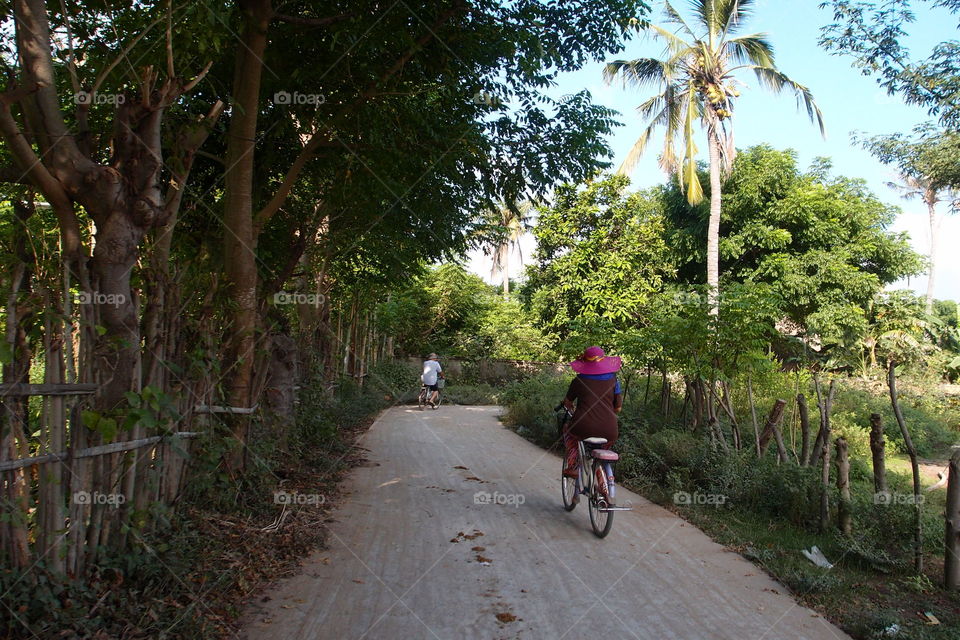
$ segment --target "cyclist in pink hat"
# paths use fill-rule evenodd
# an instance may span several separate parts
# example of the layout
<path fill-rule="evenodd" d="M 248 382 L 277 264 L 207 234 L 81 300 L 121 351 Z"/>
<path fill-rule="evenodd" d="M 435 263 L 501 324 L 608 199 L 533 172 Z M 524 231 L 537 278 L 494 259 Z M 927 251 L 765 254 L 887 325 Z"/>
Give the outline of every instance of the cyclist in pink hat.
<path fill-rule="evenodd" d="M 610 448 L 618 438 L 618 424 L 617 415 L 622 409 L 623 397 L 619 381 L 616 376 L 622 365 L 621 357 L 607 356 L 600 346 L 591 346 L 577 359 L 570 363 L 571 368 L 578 374 L 571 382 L 563 404 L 574 414 L 563 434 L 567 454 L 564 475 L 576 478 L 577 470 L 578 441 L 590 437 L 604 438 L 609 442 L 602 448 Z"/>

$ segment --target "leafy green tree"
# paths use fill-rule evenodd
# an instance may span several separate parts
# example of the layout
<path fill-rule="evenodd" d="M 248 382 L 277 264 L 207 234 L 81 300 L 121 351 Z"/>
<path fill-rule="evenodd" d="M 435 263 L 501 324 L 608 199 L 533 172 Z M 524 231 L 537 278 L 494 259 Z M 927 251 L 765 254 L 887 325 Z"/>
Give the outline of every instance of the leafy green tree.
<path fill-rule="evenodd" d="M 648 84 L 657 86 L 660 92 L 639 106 L 638 110 L 649 123 L 629 154 L 623 169 L 630 170 L 656 128 L 665 127 L 665 145 L 660 161 L 664 169 L 679 176 L 679 182 L 691 204 L 698 204 L 704 196 L 697 170 L 696 123 L 706 132 L 709 159 L 710 211 L 706 242 L 706 281 L 714 296 L 719 294 L 719 250 L 722 176 L 728 173 L 734 162 L 733 127 L 734 103 L 739 94 L 736 76 L 739 71 L 752 70 L 763 87 L 778 93 L 785 88 L 791 89 L 803 103 L 811 120 L 817 122 L 823 132 L 822 117 L 809 89 L 786 76 L 775 66 L 773 49 L 764 34 L 738 35 L 753 10 L 753 0 L 694 0 L 691 5 L 695 20 L 692 27 L 668 1 L 664 2 L 668 24 L 676 27 L 676 32 L 660 26 L 648 25 L 648 33 L 665 44 L 664 57 L 613 61 L 606 66 L 604 74 L 608 81 L 620 76 L 625 83 L 641 88 Z M 714 300 L 710 311 L 717 313 L 718 303 Z M 678 154 L 674 148 L 678 141 L 681 149 Z"/>
<path fill-rule="evenodd" d="M 664 236 L 664 220 L 655 198 L 648 193 L 631 193 L 627 191 L 629 180 L 623 175 L 605 176 L 581 186 L 568 184 L 558 187 L 552 205 L 540 209 L 538 224 L 534 231 L 537 241 L 536 264 L 528 266 L 522 296 L 554 345 L 567 344 L 560 350 L 569 354 L 592 342 L 610 345 L 619 332 L 633 333 L 656 324 L 665 280 L 674 274 Z"/>
<path fill-rule="evenodd" d="M 952 200 L 960 186 L 960 134 L 948 131 L 936 131 L 920 127 L 912 138 L 899 134 L 876 136 L 862 140 L 863 146 L 884 163 L 894 165 L 900 174 L 900 181 L 887 183 L 893 188 L 898 190 L 905 199 L 919 198 L 927 208 L 930 232 L 929 263 L 925 308 L 928 315 L 932 313 L 940 223 L 935 206 L 946 197 Z"/>
<path fill-rule="evenodd" d="M 877 82 L 891 95 L 900 94 L 906 102 L 924 107 L 946 127 L 955 130 L 960 123 L 960 45 L 955 39 L 933 44 L 924 57 L 914 57 L 906 44 L 910 25 L 915 20 L 914 9 L 920 3 L 929 7 L 943 8 L 955 15 L 960 9 L 960 0 L 885 0 L 880 3 L 855 0 L 826 0 L 820 6 L 832 8 L 835 21 L 822 29 L 820 43 L 827 51 L 852 58 L 854 66 L 867 75 L 876 76 Z"/>
<path fill-rule="evenodd" d="M 495 288 L 488 285 L 478 276 L 467 271 L 459 263 L 448 263 L 426 269 L 406 286 L 391 291 L 389 299 L 378 306 L 378 322 L 386 334 L 394 336 L 401 353 L 419 355 L 435 351 L 444 355 L 474 359 L 492 358 L 538 360 L 550 356 L 548 341 L 535 325 L 533 316 L 522 308 L 518 301 L 498 296 Z"/>
<path fill-rule="evenodd" d="M 912 250 L 905 234 L 887 231 L 898 210 L 881 202 L 866 187 L 864 181 L 830 176 L 828 163 L 821 161 L 805 174 L 797 168 L 795 153 L 758 145 L 741 153 L 727 183 L 720 254 L 725 275 L 729 282 L 766 282 L 783 302 L 784 316 L 827 344 L 841 343 L 861 334 L 865 326 L 865 308 L 884 285 L 922 270 L 921 258 Z M 702 206 L 692 209 L 675 183 L 662 192 L 672 228 L 671 243 L 678 253 L 680 281 L 702 283 L 697 266 L 702 258 L 705 214 Z"/>

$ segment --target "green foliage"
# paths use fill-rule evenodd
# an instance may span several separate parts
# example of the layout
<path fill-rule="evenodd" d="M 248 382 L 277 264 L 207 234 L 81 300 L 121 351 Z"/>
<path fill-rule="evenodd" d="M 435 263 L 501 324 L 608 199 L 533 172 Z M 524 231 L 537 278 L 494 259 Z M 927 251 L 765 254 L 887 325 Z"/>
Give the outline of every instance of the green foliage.
<path fill-rule="evenodd" d="M 912 58 L 906 42 L 911 24 L 915 19 L 910 0 L 889 0 L 880 4 L 855 0 L 826 0 L 823 6 L 832 8 L 834 22 L 822 29 L 820 44 L 830 52 L 852 58 L 854 66 L 867 75 L 874 75 L 878 83 L 891 95 L 899 94 L 908 103 L 926 107 L 930 115 L 938 117 L 941 123 L 953 129 L 960 123 L 960 110 L 956 96 L 960 88 L 960 45 L 954 40 L 931 44 L 931 48 L 925 58 Z M 926 5 L 946 8 L 952 15 L 960 11 L 960 4 L 955 0 L 921 0 Z"/>
<path fill-rule="evenodd" d="M 628 339 L 622 332 L 642 341 L 643 330 L 656 324 L 662 302 L 658 294 L 672 271 L 663 234 L 663 218 L 650 194 L 627 192 L 628 179 L 618 175 L 591 181 L 582 186 L 564 185 L 558 186 L 552 206 L 541 209 L 535 233 L 538 244 L 535 265 L 529 266 L 522 296 L 545 332 L 564 355 L 575 355 L 591 343 L 614 347 Z"/>
<path fill-rule="evenodd" d="M 912 249 L 905 234 L 886 231 L 898 210 L 879 201 L 865 186 L 864 181 L 829 176 L 825 164 L 803 173 L 797 167 L 794 153 L 760 145 L 740 153 L 725 187 L 720 241 L 721 269 L 728 281 L 766 283 L 783 303 L 785 316 L 825 343 L 842 342 L 865 329 L 864 309 L 884 285 L 921 271 L 922 261 Z M 680 281 L 700 283 L 705 248 L 705 209 L 689 206 L 676 184 L 671 184 L 664 193 L 665 208 L 672 227 L 671 244 L 677 248 Z"/>
<path fill-rule="evenodd" d="M 535 325 L 532 317 L 515 299 L 505 299 L 477 275 L 469 273 L 459 264 L 450 263 L 427 269 L 422 276 L 414 279 L 404 288 L 391 294 L 388 300 L 377 307 L 379 327 L 387 334 L 393 336 L 401 353 L 423 356 L 433 351 L 447 357 L 539 360 L 549 357 L 547 340 Z"/>
<path fill-rule="evenodd" d="M 874 136 L 860 140 L 861 144 L 884 164 L 894 165 L 910 189 L 903 197 L 919 196 L 926 202 L 937 201 L 942 191 L 960 188 L 960 133 L 948 130 L 935 130 L 926 125 L 914 129 L 913 136 L 902 133 Z"/>

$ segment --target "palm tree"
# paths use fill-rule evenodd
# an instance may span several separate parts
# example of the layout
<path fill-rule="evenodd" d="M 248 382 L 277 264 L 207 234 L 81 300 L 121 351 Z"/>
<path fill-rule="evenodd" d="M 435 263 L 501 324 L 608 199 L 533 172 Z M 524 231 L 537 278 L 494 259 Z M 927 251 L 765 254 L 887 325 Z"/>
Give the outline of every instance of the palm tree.
<path fill-rule="evenodd" d="M 522 259 L 519 242 L 524 233 L 531 229 L 530 216 L 531 203 L 525 201 L 510 207 L 503 203 L 495 209 L 489 210 L 480 226 L 480 243 L 485 254 L 492 256 L 491 280 L 498 271 L 501 275 L 504 298 L 509 297 L 509 259 L 512 251 L 516 250 Z"/>
<path fill-rule="evenodd" d="M 676 174 L 690 204 L 698 204 L 704 198 L 697 172 L 696 123 L 706 132 L 709 158 L 710 190 L 710 211 L 707 239 L 707 284 L 709 289 L 711 314 L 718 313 L 719 275 L 718 252 L 721 207 L 721 176 L 729 173 L 735 157 L 732 122 L 735 98 L 739 97 L 737 71 L 753 71 L 761 85 L 777 93 L 786 88 L 791 89 L 803 103 L 810 118 L 824 131 L 822 116 L 808 88 L 792 80 L 776 68 L 772 47 L 763 33 L 736 36 L 753 9 L 754 0 L 691 0 L 697 32 L 668 1 L 664 2 L 668 22 L 676 31 L 655 25 L 645 27 L 649 34 L 666 45 L 663 57 L 613 61 L 605 66 L 604 76 L 608 83 L 619 76 L 624 83 L 639 87 L 651 84 L 659 87 L 660 93 L 640 105 L 637 109 L 648 124 L 618 172 L 629 173 L 644 150 L 654 129 L 665 127 L 665 142 L 660 164 L 668 173 Z M 681 148 L 679 155 L 674 146 L 678 140 Z"/>
<path fill-rule="evenodd" d="M 903 198 L 908 200 L 919 197 L 926 206 L 929 220 L 930 236 L 928 282 L 925 303 L 925 310 L 928 315 L 932 314 L 934 286 L 940 221 L 936 212 L 936 206 L 941 200 L 941 188 L 932 178 L 921 175 L 912 175 L 904 173 L 900 177 L 901 182 L 887 182 L 888 186 L 900 192 Z"/>

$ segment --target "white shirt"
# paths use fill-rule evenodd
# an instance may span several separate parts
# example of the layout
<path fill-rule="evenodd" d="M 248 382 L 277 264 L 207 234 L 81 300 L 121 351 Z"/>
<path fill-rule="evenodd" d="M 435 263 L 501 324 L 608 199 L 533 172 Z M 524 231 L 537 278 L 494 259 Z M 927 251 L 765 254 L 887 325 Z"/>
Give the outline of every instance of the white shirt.
<path fill-rule="evenodd" d="M 421 378 L 422 382 L 427 385 L 433 385 L 437 384 L 438 377 L 438 373 L 442 371 L 442 369 L 438 361 L 434 360 L 428 360 L 423 363 L 423 370 Z"/>

